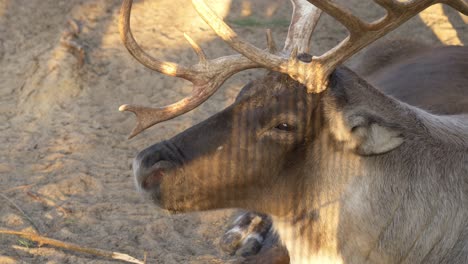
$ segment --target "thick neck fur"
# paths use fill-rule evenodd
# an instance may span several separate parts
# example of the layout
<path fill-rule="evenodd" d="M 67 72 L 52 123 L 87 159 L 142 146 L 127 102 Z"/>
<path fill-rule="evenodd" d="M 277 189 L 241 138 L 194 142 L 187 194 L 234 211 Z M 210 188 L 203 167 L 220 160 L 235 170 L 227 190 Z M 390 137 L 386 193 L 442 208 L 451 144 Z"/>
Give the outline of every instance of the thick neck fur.
<path fill-rule="evenodd" d="M 322 99 L 325 124 L 309 149 L 310 161 L 305 167 L 308 171 L 303 190 L 306 201 L 288 217 L 274 218 L 274 226 L 288 249 L 292 263 L 466 263 L 468 259 L 468 124 L 466 116 L 436 116 L 390 98 L 372 87 L 347 69 L 338 69 L 331 80 L 331 86 Z M 402 139 L 402 143 L 388 152 L 363 156 L 359 149 L 362 140 L 355 138 L 353 126 L 357 124 L 371 125 L 375 123 L 397 133 Z"/>

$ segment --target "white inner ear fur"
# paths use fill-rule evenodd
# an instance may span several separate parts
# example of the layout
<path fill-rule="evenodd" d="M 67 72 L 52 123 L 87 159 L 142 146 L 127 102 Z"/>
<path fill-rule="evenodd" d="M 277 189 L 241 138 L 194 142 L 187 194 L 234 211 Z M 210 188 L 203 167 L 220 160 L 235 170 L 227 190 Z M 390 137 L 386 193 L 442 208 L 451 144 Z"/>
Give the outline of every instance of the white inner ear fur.
<path fill-rule="evenodd" d="M 364 116 L 358 115 L 352 115 L 346 116 L 344 113 L 336 111 L 330 111 L 328 116 L 330 124 L 331 131 L 335 139 L 344 143 L 348 149 L 352 149 L 361 155 L 372 155 L 384 153 L 392 150 L 404 142 L 399 131 L 381 125 L 377 123 L 370 123 Z"/>
<path fill-rule="evenodd" d="M 393 130 L 375 123 L 374 123 L 369 126 L 357 127 L 352 133 L 353 135 L 358 137 L 360 142 L 356 149 L 359 154 L 366 155 L 381 154 L 392 150 L 398 146 L 403 143 L 403 139 L 398 131 Z"/>

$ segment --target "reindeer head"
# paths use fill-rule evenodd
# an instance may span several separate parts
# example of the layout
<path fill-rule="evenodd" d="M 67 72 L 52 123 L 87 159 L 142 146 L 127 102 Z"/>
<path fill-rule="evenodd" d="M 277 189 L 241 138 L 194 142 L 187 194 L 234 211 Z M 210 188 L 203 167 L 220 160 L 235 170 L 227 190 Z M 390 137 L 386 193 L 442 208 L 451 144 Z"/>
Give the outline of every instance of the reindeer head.
<path fill-rule="evenodd" d="M 154 145 L 140 152 L 134 162 L 135 179 L 138 187 L 146 191 L 165 208 L 175 211 L 202 210 L 226 207 L 241 207 L 279 215 L 287 214 L 301 203 L 304 192 L 324 193 L 319 188 L 341 192 L 341 182 L 332 182 L 326 178 L 334 173 L 351 174 L 359 165 L 359 156 L 381 154 L 397 148 L 403 141 L 399 129 L 402 122 L 412 123 L 411 116 L 404 120 L 396 110 L 399 105 L 376 90 L 347 68 L 336 68 L 354 54 L 432 4 L 445 3 L 466 13 L 468 6 L 463 0 L 422 0 L 418 1 L 374 0 L 387 11 L 386 16 L 372 23 L 366 23 L 331 1 L 311 0 L 291 0 L 294 6 L 292 20 L 283 50 L 278 52 L 269 32 L 267 36 L 269 50 L 258 49 L 243 40 L 219 18 L 213 12 L 202 0 L 193 0 L 193 4 L 200 15 L 224 41 L 241 54 L 208 60 L 199 46 L 189 37 L 185 36 L 201 60 L 193 66 L 184 66 L 152 58 L 141 49 L 133 38 L 129 26 L 132 0 L 125 0 L 121 9 L 120 32 L 126 47 L 135 58 L 150 69 L 169 75 L 186 79 L 193 83 L 192 95 L 174 104 L 160 108 L 152 108 L 124 104 L 119 110 L 135 112 L 138 122 L 130 137 L 155 124 L 173 118 L 193 109 L 205 101 L 234 73 L 251 68 L 261 67 L 271 70 L 267 75 L 246 85 L 240 93 L 234 104 L 216 115 L 168 140 Z M 308 55 L 311 36 L 322 9 L 344 25 L 349 31 L 349 36 L 334 48 L 320 56 Z M 357 161 L 346 173 L 332 166 L 337 163 L 337 151 L 349 162 Z"/>

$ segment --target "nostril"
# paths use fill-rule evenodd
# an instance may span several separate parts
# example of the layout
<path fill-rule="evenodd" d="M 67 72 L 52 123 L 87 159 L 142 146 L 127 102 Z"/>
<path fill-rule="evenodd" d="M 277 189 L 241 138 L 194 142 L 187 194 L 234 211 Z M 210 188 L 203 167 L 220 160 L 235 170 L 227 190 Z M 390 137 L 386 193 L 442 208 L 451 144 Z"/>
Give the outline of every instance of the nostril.
<path fill-rule="evenodd" d="M 144 168 L 144 166 L 139 167 L 136 171 L 135 177 L 139 186 L 144 190 L 151 190 L 156 188 L 160 185 L 164 178 L 169 172 L 169 171 L 175 167 L 174 163 L 167 161 L 163 160 L 157 162 L 152 166 L 148 168 Z"/>
<path fill-rule="evenodd" d="M 154 171 L 147 177 L 146 177 L 142 183 L 142 188 L 145 189 L 151 189 L 158 186 L 161 182 L 164 175 L 165 175 L 164 170 L 165 169 L 158 169 Z"/>

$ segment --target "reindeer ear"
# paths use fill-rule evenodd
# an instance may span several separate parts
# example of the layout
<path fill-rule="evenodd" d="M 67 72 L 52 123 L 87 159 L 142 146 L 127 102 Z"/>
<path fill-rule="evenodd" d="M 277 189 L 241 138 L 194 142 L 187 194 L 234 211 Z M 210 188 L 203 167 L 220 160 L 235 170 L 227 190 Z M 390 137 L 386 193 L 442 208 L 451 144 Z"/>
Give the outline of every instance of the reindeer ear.
<path fill-rule="evenodd" d="M 351 121 L 350 123 L 354 123 L 351 129 L 351 136 L 355 144 L 355 148 L 358 153 L 362 155 L 368 155 L 381 154 L 393 150 L 403 143 L 403 138 L 399 129 L 395 126 L 383 122 L 375 121 L 375 118 L 360 116 L 356 119 L 360 120 L 356 123 Z"/>
<path fill-rule="evenodd" d="M 343 144 L 344 147 L 350 150 L 355 150 L 358 154 L 365 155 L 372 155 L 381 154 L 393 150 L 402 144 L 404 140 L 403 134 L 405 129 L 399 124 L 400 120 L 393 115 L 392 107 L 394 107 L 391 99 L 387 97 L 351 71 L 344 69 L 340 69 L 335 71 L 331 78 L 330 88 L 322 101 L 324 106 L 324 114 L 329 125 L 332 134 L 337 141 Z"/>
<path fill-rule="evenodd" d="M 403 143 L 402 129 L 397 125 L 386 122 L 381 118 L 367 114 L 355 114 L 347 115 L 340 111 L 333 111 L 329 111 L 329 123 L 331 126 L 331 131 L 337 141 L 344 143 L 346 148 L 355 150 L 359 155 L 372 155 L 385 153 L 394 149 Z"/>

